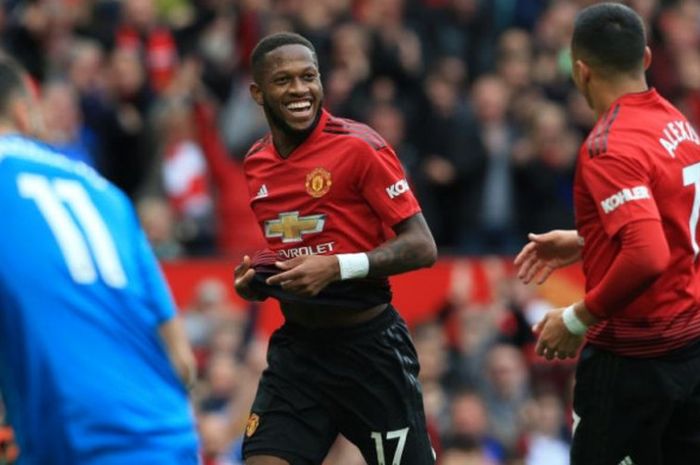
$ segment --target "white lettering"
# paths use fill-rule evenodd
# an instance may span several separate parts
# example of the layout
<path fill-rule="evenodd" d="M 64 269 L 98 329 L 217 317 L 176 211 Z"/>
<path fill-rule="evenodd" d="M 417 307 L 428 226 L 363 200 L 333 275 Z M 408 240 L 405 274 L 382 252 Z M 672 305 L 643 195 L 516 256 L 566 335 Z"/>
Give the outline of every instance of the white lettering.
<path fill-rule="evenodd" d="M 601 202 L 601 206 L 605 214 L 607 214 L 613 211 L 625 203 L 631 201 L 641 200 L 650 198 L 649 189 L 645 186 L 638 186 L 631 188 L 625 188 L 609 197 Z"/>
<path fill-rule="evenodd" d="M 673 158 L 675 158 L 675 151 L 682 142 L 686 141 L 690 141 L 696 144 L 700 145 L 700 140 L 697 134 L 690 124 L 686 121 L 676 121 L 672 122 L 669 122 L 666 127 L 662 130 L 664 136 L 659 139 L 659 142 L 669 154 Z"/>
<path fill-rule="evenodd" d="M 676 123 L 675 125 L 674 122 L 670 122 L 672 123 L 668 123 L 668 127 L 671 132 L 676 140 L 678 141 L 682 138 L 681 137 L 676 127 Z"/>
<path fill-rule="evenodd" d="M 396 197 L 401 195 L 406 192 L 410 189 L 408 184 L 405 179 L 401 179 L 392 185 L 386 188 L 386 191 L 390 199 L 394 199 Z"/>
<path fill-rule="evenodd" d="M 331 253 L 334 249 L 334 242 L 330 242 L 309 246 L 305 246 L 287 249 L 282 249 L 277 252 L 283 259 L 291 259 L 299 256 L 316 255 L 322 255 Z"/>
<path fill-rule="evenodd" d="M 680 121 L 678 121 L 674 123 L 678 128 L 680 134 L 680 138 L 683 140 L 687 140 L 689 139 L 688 132 L 686 131 L 684 122 Z"/>
<path fill-rule="evenodd" d="M 669 155 L 673 158 L 675 158 L 675 149 L 674 145 L 663 138 L 660 138 L 659 141 L 662 146 L 668 151 Z"/>
<path fill-rule="evenodd" d="M 688 131 L 691 136 L 691 140 L 696 144 L 700 144 L 700 138 L 692 126 L 688 123 L 686 123 L 688 128 Z"/>

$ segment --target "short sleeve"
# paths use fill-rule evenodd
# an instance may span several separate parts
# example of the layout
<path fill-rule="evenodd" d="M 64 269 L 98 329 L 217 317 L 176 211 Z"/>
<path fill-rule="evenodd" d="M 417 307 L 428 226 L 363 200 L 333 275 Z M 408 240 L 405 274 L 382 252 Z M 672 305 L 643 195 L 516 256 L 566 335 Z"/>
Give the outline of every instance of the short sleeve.
<path fill-rule="evenodd" d="M 583 180 L 596 204 L 601 222 L 608 236 L 613 237 L 624 226 L 634 221 L 652 219 L 660 221 L 660 215 L 650 185 L 650 169 L 641 161 L 629 156 L 606 153 L 586 160 L 581 164 Z"/>
<path fill-rule="evenodd" d="M 390 147 L 386 146 L 376 150 L 366 144 L 362 146 L 363 153 L 358 158 L 360 175 L 359 182 L 360 193 L 385 224 L 391 227 L 421 211 L 420 207 L 412 191 L 398 157 Z"/>

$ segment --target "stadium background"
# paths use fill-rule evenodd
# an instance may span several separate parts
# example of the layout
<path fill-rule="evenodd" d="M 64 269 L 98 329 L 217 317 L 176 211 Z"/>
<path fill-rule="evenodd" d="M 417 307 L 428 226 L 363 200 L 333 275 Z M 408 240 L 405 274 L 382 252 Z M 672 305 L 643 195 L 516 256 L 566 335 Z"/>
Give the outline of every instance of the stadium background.
<path fill-rule="evenodd" d="M 530 325 L 553 306 L 567 304 L 582 294 L 582 277 L 577 267 L 561 271 L 540 288 L 521 286 L 513 277 L 512 256 L 522 246 L 527 232 L 572 227 L 571 182 L 578 145 L 593 124 L 593 116 L 571 84 L 568 43 L 576 10 L 594 1 L 565 0 L 5 0 L 0 8 L 0 42 L 3 50 L 25 64 L 34 79 L 46 125 L 43 137 L 72 157 L 89 163 L 127 192 L 134 202 L 177 298 L 198 356 L 200 380 L 193 394 L 206 464 L 239 464 L 238 448 L 259 373 L 263 369 L 266 337 L 281 320 L 273 303 L 249 306 L 231 294 L 231 270 L 242 254 L 260 247 L 260 235 L 249 211 L 240 164 L 248 146 L 267 131 L 263 115 L 248 97 L 248 56 L 259 38 L 274 31 L 294 30 L 306 36 L 316 45 L 330 112 L 369 123 L 397 149 L 444 257 L 435 268 L 395 278 L 396 302 L 411 325 L 421 361 L 426 408 L 435 445 L 443 457 L 439 465 L 567 465 L 572 362 L 545 364 L 533 358 Z M 655 60 L 648 74 L 650 83 L 682 109 L 696 126 L 700 119 L 700 0 L 633 0 L 628 2 L 646 21 Z M 339 442 L 325 465 L 363 464 L 347 443 Z M 11 463 L 17 454 L 8 428 L 0 428 L 0 464 Z"/>

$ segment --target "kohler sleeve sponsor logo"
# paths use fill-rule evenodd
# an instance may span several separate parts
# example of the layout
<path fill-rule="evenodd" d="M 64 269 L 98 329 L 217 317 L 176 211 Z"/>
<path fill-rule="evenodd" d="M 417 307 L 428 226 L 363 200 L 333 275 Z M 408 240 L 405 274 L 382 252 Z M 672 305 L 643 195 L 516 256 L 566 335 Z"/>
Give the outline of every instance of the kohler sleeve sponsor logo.
<path fill-rule="evenodd" d="M 406 179 L 401 179 L 392 185 L 386 188 L 386 192 L 390 199 L 393 199 L 397 197 L 410 190 L 409 186 Z"/>
<path fill-rule="evenodd" d="M 686 121 L 676 121 L 672 122 L 669 122 L 663 130 L 663 137 L 659 138 L 659 143 L 664 147 L 671 157 L 675 158 L 675 151 L 682 142 L 689 141 L 700 145 L 700 138 L 691 125 Z"/>
<path fill-rule="evenodd" d="M 648 188 L 645 186 L 637 186 L 632 188 L 625 188 L 602 201 L 601 202 L 601 206 L 605 214 L 607 214 L 613 211 L 622 205 L 630 201 L 634 201 L 651 198 Z"/>

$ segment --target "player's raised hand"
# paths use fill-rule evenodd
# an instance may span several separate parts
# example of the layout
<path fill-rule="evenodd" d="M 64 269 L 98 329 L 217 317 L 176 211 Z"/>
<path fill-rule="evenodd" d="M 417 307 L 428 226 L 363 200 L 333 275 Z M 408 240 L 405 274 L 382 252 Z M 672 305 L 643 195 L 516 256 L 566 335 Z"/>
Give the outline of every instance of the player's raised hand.
<path fill-rule="evenodd" d="M 518 277 L 526 284 L 536 278 L 537 284 L 542 284 L 554 270 L 574 263 L 580 259 L 581 248 L 582 244 L 580 238 L 575 230 L 555 230 L 540 234 L 529 233 L 528 237 L 529 241 L 516 257 L 514 263 L 518 270 Z"/>
<path fill-rule="evenodd" d="M 310 255 L 308 256 L 301 256 L 285 261 L 276 262 L 276 266 L 283 271 L 267 279 L 267 284 L 272 285 L 280 285 L 283 289 L 296 294 L 307 296 L 315 296 L 325 287 L 330 283 L 340 278 L 340 270 L 337 257 L 333 256 Z"/>
<path fill-rule="evenodd" d="M 255 274 L 255 270 L 251 268 L 251 259 L 247 254 L 241 263 L 234 269 L 234 286 L 236 291 L 239 296 L 246 300 L 253 301 L 262 299 L 250 288 L 250 284 Z"/>

